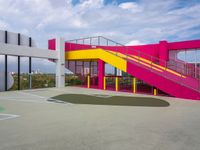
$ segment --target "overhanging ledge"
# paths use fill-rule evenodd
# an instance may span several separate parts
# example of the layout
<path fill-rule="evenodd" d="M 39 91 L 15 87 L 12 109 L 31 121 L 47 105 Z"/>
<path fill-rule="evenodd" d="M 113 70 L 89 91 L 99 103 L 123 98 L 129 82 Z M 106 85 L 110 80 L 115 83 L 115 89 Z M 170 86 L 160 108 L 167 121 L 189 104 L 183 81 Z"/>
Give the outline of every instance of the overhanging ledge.
<path fill-rule="evenodd" d="M 22 46 L 9 44 L 1 43 L 0 44 L 0 54 L 5 55 L 17 56 L 28 57 L 42 58 L 51 59 L 58 59 L 58 52 L 56 51 L 45 49 L 44 49 L 33 47 Z"/>

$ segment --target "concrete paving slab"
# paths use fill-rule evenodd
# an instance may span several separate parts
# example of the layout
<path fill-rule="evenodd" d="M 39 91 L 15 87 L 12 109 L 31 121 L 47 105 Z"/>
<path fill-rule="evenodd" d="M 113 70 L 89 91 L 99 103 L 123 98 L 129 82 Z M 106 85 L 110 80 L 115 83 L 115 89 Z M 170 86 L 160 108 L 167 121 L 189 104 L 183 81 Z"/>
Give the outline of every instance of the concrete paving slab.
<path fill-rule="evenodd" d="M 131 106 L 88 105 L 48 102 L 47 99 L 57 95 L 70 93 L 115 95 L 128 96 L 148 96 L 146 95 L 132 94 L 128 93 L 86 89 L 75 87 L 68 87 L 59 89 L 54 88 L 50 89 L 3 92 L 0 93 L 0 105 L 5 109 L 0 113 L 9 114 L 15 114 L 21 116 L 14 119 L 9 119 L 0 121 L 0 150 L 47 150 L 54 149 L 64 150 L 68 149 L 73 150 L 128 150 L 132 149 L 137 150 L 191 150 L 199 150 L 200 144 L 200 101 L 192 101 L 167 97 L 158 97 L 161 99 L 165 100 L 171 104 L 167 107 L 153 107 Z"/>

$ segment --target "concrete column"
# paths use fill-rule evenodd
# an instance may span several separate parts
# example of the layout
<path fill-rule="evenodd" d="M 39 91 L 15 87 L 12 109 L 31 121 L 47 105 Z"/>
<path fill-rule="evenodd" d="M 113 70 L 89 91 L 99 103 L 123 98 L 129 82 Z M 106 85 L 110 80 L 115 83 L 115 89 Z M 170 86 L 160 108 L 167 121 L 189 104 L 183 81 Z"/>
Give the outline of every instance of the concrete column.
<path fill-rule="evenodd" d="M 167 41 L 160 41 L 159 44 L 159 56 L 160 62 L 159 63 L 160 65 L 165 67 L 166 65 L 166 60 L 167 62 L 169 58 L 169 54 L 167 46 Z"/>
<path fill-rule="evenodd" d="M 56 51 L 58 51 L 58 59 L 56 61 L 56 87 L 61 88 L 61 87 L 65 87 L 65 46 L 64 39 L 62 38 L 56 38 Z"/>
<path fill-rule="evenodd" d="M 99 89 L 103 89 L 104 87 L 104 79 L 105 69 L 105 65 L 104 61 L 103 61 L 99 59 L 98 62 L 98 87 Z"/>

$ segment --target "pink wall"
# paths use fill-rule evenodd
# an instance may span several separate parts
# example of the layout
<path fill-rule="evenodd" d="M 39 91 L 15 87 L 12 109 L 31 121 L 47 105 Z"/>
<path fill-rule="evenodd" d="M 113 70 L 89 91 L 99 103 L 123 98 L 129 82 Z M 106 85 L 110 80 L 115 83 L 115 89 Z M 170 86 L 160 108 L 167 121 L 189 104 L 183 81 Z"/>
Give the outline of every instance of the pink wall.
<path fill-rule="evenodd" d="M 167 61 L 169 60 L 169 52 L 173 50 L 184 50 L 189 49 L 200 48 L 200 40 L 191 40 L 191 41 L 171 42 L 164 41 L 160 41 L 159 44 L 137 45 L 139 46 L 96 46 L 94 46 L 81 44 L 69 43 L 66 42 L 65 45 L 65 51 L 76 50 L 87 49 L 98 48 L 102 48 L 108 50 L 120 52 L 126 54 L 132 55 L 136 55 L 153 61 L 157 63 L 160 63 L 160 65 L 165 66 Z M 48 41 L 48 48 L 54 50 L 56 49 L 56 40 L 54 39 L 52 39 Z"/>
<path fill-rule="evenodd" d="M 170 50 L 174 50 L 187 49 L 191 49 L 200 48 L 200 40 L 190 40 L 192 41 L 188 41 L 174 42 L 168 43 L 168 49 Z"/>
<path fill-rule="evenodd" d="M 140 56 L 150 60 L 151 58 L 150 58 L 152 55 L 153 59 L 153 61 L 158 61 L 158 59 L 160 59 L 166 61 L 169 59 L 169 51 L 171 50 L 190 49 L 196 48 L 200 48 L 200 40 L 193 40 L 189 41 L 173 42 L 161 41 L 157 44 L 138 45 L 136 46 L 97 46 L 97 47 L 109 50 L 116 51 L 126 54 L 127 52 L 127 54 L 140 55 Z M 65 43 L 65 51 L 70 50 L 87 49 L 92 48 L 91 45 L 87 45 L 70 43 Z M 138 51 L 142 53 L 139 54 Z M 161 65 L 163 65 L 165 64 L 162 64 L 160 61 Z"/>
<path fill-rule="evenodd" d="M 103 49 L 115 51 L 120 52 L 126 54 L 126 53 L 128 54 L 139 55 L 138 51 L 142 52 L 139 54 L 143 56 L 141 57 L 148 58 L 146 59 L 150 58 L 148 57 L 149 55 L 158 58 L 158 54 L 159 44 L 153 44 L 137 46 L 98 46 L 94 47 L 93 45 L 93 47 L 90 45 L 77 44 L 71 43 L 65 43 L 65 49 L 66 51 L 71 50 L 79 50 L 83 49 L 98 48 L 103 48 Z M 148 55 L 143 55 L 146 54 Z"/>
<path fill-rule="evenodd" d="M 49 40 L 48 41 L 48 49 L 53 50 L 57 49 L 56 48 L 56 39 L 51 39 Z"/>
<path fill-rule="evenodd" d="M 99 59 L 98 62 L 98 87 L 99 89 L 103 89 L 104 78 L 105 70 L 105 65 L 104 61 L 103 61 Z"/>
<path fill-rule="evenodd" d="M 167 41 L 160 41 L 159 44 L 159 53 L 160 65 L 162 66 L 166 66 L 166 65 L 165 61 L 161 61 L 164 60 L 168 61 L 169 57 L 168 45 Z"/>
<path fill-rule="evenodd" d="M 199 85 L 195 84 L 196 85 L 192 84 L 196 81 L 192 81 L 195 79 L 188 78 L 186 79 L 182 78 L 178 78 L 174 75 L 171 75 L 170 78 L 174 79 L 172 80 L 165 78 L 164 76 L 159 75 L 159 72 L 154 71 L 146 69 L 137 65 L 136 64 L 127 62 L 127 73 L 128 73 L 134 76 L 139 79 L 144 81 L 149 84 L 158 88 L 163 91 L 164 91 L 169 94 L 176 97 L 182 98 L 195 99 L 199 100 L 200 98 L 200 93 L 190 88 L 186 87 L 184 82 L 188 82 L 187 83 L 186 85 L 191 86 L 194 88 L 198 88 L 196 87 Z M 172 81 L 174 80 L 181 81 L 179 82 Z M 170 74 L 166 74 L 167 77 Z"/>
<path fill-rule="evenodd" d="M 165 60 L 167 61 L 169 58 L 169 51 L 172 50 L 191 49 L 200 48 L 200 40 L 192 40 L 190 41 L 173 42 L 161 41 L 160 40 L 159 44 L 149 44 L 145 45 L 129 46 L 97 46 L 97 47 L 109 50 L 116 51 L 126 54 L 140 55 L 140 56 L 150 60 L 151 58 L 150 58 L 152 55 L 153 59 L 153 61 L 158 61 L 158 59 Z M 67 43 L 66 41 L 65 45 L 65 49 L 66 51 L 68 50 L 89 49 L 93 47 L 90 45 L 77 44 L 71 43 Z M 56 49 L 55 44 L 55 39 L 50 39 L 48 42 L 48 48 L 54 50 Z M 137 52 L 141 52 L 140 54 Z"/>
<path fill-rule="evenodd" d="M 182 98 L 199 99 L 200 99 L 200 95 L 198 91 L 192 89 L 199 89 L 198 85 L 199 85 L 196 79 L 188 77 L 186 78 L 181 78 L 175 75 L 171 74 L 167 72 L 162 73 L 162 75 L 159 75 L 159 72 L 154 71 L 140 67 L 140 66 L 133 63 L 127 62 L 127 73 L 128 73 L 137 78 L 146 82 L 151 85 L 156 87 L 162 90 L 171 95 Z M 141 55 L 139 56 L 149 59 L 151 58 L 149 56 L 155 57 L 153 61 L 164 60 L 168 61 L 169 57 L 169 51 L 172 50 L 189 49 L 200 48 L 200 40 L 192 40 L 194 41 L 190 41 L 174 42 L 169 43 L 166 41 L 160 41 L 159 44 L 153 44 L 134 46 L 98 46 L 95 48 L 101 48 L 108 50 L 117 51 L 126 54 L 128 54 Z M 75 50 L 87 49 L 94 48 L 90 45 L 76 44 L 69 43 L 65 43 L 65 49 L 66 51 Z M 99 88 L 102 89 L 103 87 L 103 81 L 105 66 L 103 61 L 102 60 L 98 60 L 98 68 Z M 48 41 L 49 45 L 49 49 L 54 49 L 56 48 L 55 43 L 55 39 L 53 39 Z M 160 61 L 161 66 L 162 65 L 166 65 L 161 61 Z M 167 77 L 169 78 L 163 78 L 165 77 L 163 76 Z M 138 53 L 138 51 L 140 52 L 142 53 Z"/>

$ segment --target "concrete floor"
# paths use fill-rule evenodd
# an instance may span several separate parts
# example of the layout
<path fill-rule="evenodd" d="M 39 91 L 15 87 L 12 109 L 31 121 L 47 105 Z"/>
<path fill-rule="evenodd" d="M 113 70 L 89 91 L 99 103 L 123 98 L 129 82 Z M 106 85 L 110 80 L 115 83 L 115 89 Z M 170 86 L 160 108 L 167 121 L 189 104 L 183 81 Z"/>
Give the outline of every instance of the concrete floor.
<path fill-rule="evenodd" d="M 109 91 L 105 91 L 72 87 L 68 87 L 61 89 L 55 89 L 57 88 L 47 89 L 7 92 L 0 92 L 0 106 L 5 108 L 0 113 L 0 150 L 132 150 L 130 149 L 139 150 L 200 150 L 200 101 L 194 101 L 184 100 L 166 97 L 159 97 L 171 103 L 169 107 L 152 107 L 130 106 L 83 105 L 64 103 L 54 103 L 46 101 L 50 97 L 66 93 L 97 94 L 122 95 L 135 96 L 146 96 L 144 95 L 136 95 L 128 93 L 118 93 Z M 11 116 L 8 120 L 1 116 L 6 114 Z"/>

